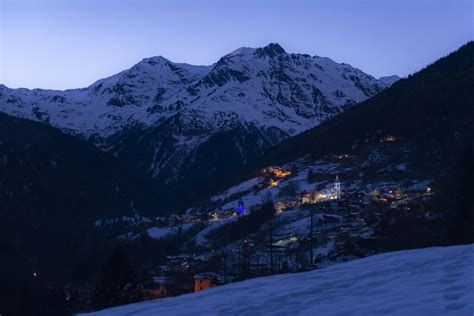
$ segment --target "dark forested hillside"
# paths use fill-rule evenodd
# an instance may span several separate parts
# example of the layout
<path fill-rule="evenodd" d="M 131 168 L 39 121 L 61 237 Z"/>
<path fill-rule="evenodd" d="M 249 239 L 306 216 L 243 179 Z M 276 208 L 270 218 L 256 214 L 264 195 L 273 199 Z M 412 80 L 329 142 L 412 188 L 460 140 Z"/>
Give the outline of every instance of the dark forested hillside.
<path fill-rule="evenodd" d="M 473 117 L 474 97 L 474 42 L 469 42 L 457 51 L 441 59 L 417 73 L 399 81 L 391 87 L 327 122 L 285 141 L 267 154 L 262 164 L 282 163 L 309 154 L 315 157 L 330 153 L 348 152 L 369 141 L 378 140 L 384 135 L 391 135 L 406 140 L 411 144 L 412 154 L 417 155 L 417 159 L 422 163 L 425 159 L 429 161 L 446 162 L 456 148 L 473 143 L 472 129 L 474 121 Z"/>
<path fill-rule="evenodd" d="M 114 157 L 77 138 L 64 134 L 58 130 L 44 125 L 25 120 L 15 118 L 1 114 L 0 119 L 0 187 L 1 209 L 15 208 L 22 209 L 47 209 L 53 214 L 57 210 L 65 210 L 69 217 L 80 215 L 81 219 L 96 219 L 104 216 L 109 217 L 127 215 L 133 215 L 131 202 L 137 211 L 150 214 L 157 211 L 153 202 L 152 183 L 147 177 L 131 167 L 123 165 Z"/>
<path fill-rule="evenodd" d="M 41 276 L 48 286 L 62 280 L 65 274 L 70 279 L 72 273 L 81 263 L 84 256 L 91 252 L 97 244 L 90 240 L 97 237 L 98 232 L 94 230 L 94 222 L 99 219 L 133 216 L 136 211 L 145 216 L 156 213 L 155 193 L 151 181 L 134 170 L 121 165 L 114 157 L 99 150 L 75 137 L 66 135 L 56 129 L 33 122 L 19 119 L 0 114 L 0 249 L 1 255 L 0 270 L 2 282 L 0 289 L 2 312 L 9 314 L 5 306 L 13 304 L 9 297 L 18 297 L 17 291 L 28 283 L 34 272 Z"/>
<path fill-rule="evenodd" d="M 264 133 L 252 124 L 239 124 L 231 129 L 224 131 L 214 132 L 195 152 L 192 156 L 186 159 L 179 157 L 182 162 L 176 160 L 175 164 L 167 166 L 161 166 L 160 173 L 155 179 L 160 184 L 159 189 L 161 193 L 161 205 L 166 206 L 174 210 L 184 209 L 195 205 L 196 201 L 226 186 L 240 178 L 242 171 L 247 166 L 259 158 L 274 144 L 283 137 L 278 130 L 274 128 L 274 134 L 269 130 Z M 151 151 L 157 150 L 155 156 L 166 157 L 169 152 L 173 152 L 175 137 L 172 130 L 179 125 L 173 123 L 166 129 L 160 128 L 140 136 L 138 140 L 132 138 L 119 155 L 119 159 L 126 164 L 142 167 L 143 173 L 147 171 L 149 165 L 153 163 L 149 158 L 154 156 Z M 177 177 L 177 171 L 185 176 L 168 183 L 166 179 Z"/>

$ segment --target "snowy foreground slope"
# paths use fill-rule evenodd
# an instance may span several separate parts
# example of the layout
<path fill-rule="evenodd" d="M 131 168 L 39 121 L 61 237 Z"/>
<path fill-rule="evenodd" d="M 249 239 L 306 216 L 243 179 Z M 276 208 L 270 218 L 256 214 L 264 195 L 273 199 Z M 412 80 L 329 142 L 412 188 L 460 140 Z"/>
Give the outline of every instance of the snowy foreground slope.
<path fill-rule="evenodd" d="M 200 293 L 113 308 L 87 315 L 278 315 L 298 314 L 303 315 L 472 315 L 474 311 L 474 244 L 472 245 L 435 248 L 387 253 L 336 265 L 325 269 L 302 273 L 281 275 L 250 280 L 208 290 Z"/>

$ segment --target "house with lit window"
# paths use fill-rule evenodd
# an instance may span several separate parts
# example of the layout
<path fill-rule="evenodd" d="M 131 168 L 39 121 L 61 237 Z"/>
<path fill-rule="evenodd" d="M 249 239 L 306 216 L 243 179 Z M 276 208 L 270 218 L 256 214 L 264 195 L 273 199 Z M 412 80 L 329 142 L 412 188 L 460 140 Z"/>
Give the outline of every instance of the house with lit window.
<path fill-rule="evenodd" d="M 150 300 L 163 298 L 173 296 L 179 295 L 187 293 L 192 292 L 192 285 L 191 280 L 184 281 L 182 280 L 178 280 L 174 277 L 160 276 L 159 277 L 155 277 L 150 281 L 145 282 L 140 285 L 141 290 L 144 298 Z"/>
<path fill-rule="evenodd" d="M 218 279 L 216 273 L 206 272 L 204 273 L 196 274 L 194 277 L 194 292 L 199 292 L 214 287 L 218 285 Z"/>

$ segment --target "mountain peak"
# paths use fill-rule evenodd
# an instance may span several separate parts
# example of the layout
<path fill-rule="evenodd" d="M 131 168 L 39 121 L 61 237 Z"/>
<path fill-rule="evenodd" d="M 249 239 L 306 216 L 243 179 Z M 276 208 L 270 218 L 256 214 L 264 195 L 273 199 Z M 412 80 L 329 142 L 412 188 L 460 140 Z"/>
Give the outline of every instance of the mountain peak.
<path fill-rule="evenodd" d="M 286 53 L 286 51 L 277 43 L 273 43 L 273 42 L 262 48 L 265 50 L 274 52 L 278 54 Z"/>
<path fill-rule="evenodd" d="M 256 51 L 256 52 L 260 57 L 264 57 L 267 56 L 271 58 L 275 57 L 282 54 L 284 54 L 287 52 L 277 43 L 271 43 L 266 46 L 262 48 L 258 48 Z"/>
<path fill-rule="evenodd" d="M 400 77 L 396 75 L 391 75 L 393 76 L 385 76 L 378 78 L 378 80 L 384 83 L 388 86 L 390 86 L 396 82 L 397 81 L 401 79 Z"/>
<path fill-rule="evenodd" d="M 141 64 L 147 63 L 151 65 L 162 64 L 166 64 L 170 62 L 168 59 L 160 55 L 158 56 L 156 56 L 145 58 L 138 63 Z"/>
<path fill-rule="evenodd" d="M 253 54 L 254 53 L 256 49 L 248 47 L 241 47 L 236 49 L 227 55 L 228 56 L 240 56 L 249 54 Z"/>

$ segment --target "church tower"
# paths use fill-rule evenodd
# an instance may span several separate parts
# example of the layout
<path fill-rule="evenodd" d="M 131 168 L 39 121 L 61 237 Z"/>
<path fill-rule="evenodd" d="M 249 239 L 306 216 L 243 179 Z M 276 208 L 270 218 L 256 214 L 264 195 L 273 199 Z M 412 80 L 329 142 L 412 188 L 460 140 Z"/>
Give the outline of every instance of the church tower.
<path fill-rule="evenodd" d="M 336 175 L 336 178 L 334 184 L 334 193 L 337 199 L 340 199 L 341 197 L 341 184 L 339 180 L 338 175 Z"/>

